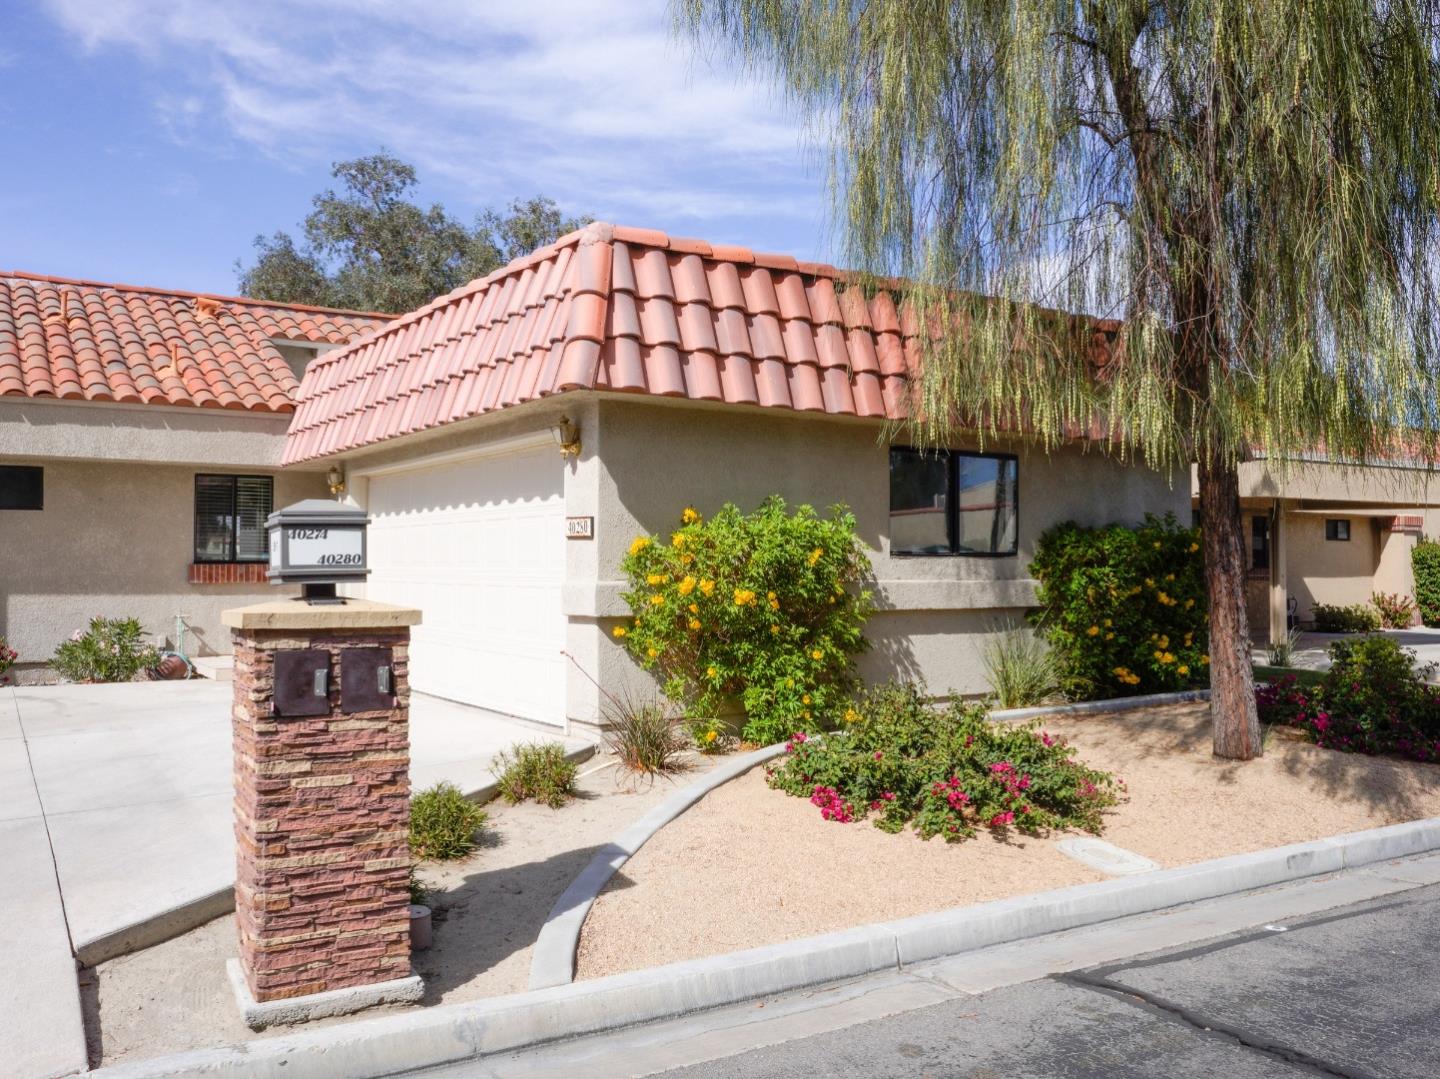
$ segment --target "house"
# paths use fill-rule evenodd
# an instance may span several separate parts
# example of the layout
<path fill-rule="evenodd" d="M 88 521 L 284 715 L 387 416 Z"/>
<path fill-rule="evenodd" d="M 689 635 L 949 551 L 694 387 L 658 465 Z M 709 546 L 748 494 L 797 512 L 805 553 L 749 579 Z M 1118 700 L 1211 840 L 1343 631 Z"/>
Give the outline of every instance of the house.
<path fill-rule="evenodd" d="M 1282 639 L 1289 625 L 1313 625 L 1316 604 L 1347 606 L 1368 603 L 1375 592 L 1415 596 L 1410 554 L 1420 537 L 1440 532 L 1440 482 L 1424 463 L 1402 459 L 1369 462 L 1362 466 L 1334 462 L 1316 454 L 1281 465 L 1263 457 L 1240 464 L 1241 507 L 1245 520 L 1248 615 L 1252 636 L 1261 642 Z"/>
<path fill-rule="evenodd" d="M 1095 525 L 1189 508 L 1188 482 L 1073 444 L 1048 455 L 1027 446 L 959 441 L 940 454 L 923 455 L 906 446 L 904 422 L 915 359 L 913 314 L 884 290 L 869 297 L 832 267 L 630 228 L 595 223 L 313 361 L 305 374 L 283 457 L 289 468 L 343 468 L 348 498 L 370 513 L 368 597 L 419 606 L 425 614 L 411 645 L 411 684 L 419 690 L 560 729 L 593 732 L 607 693 L 654 688 L 609 632 L 628 611 L 618 564 L 637 533 L 668 533 L 687 504 L 709 513 L 730 500 L 748 510 L 775 492 L 792 504 L 849 504 L 872 554 L 878 611 L 869 624 L 863 675 L 922 677 L 934 692 L 984 692 L 981 643 L 1035 604 L 1029 561 L 1041 532 L 1066 518 Z"/>
<path fill-rule="evenodd" d="M 313 359 L 384 323 L 387 316 L 0 271 L 0 632 L 20 654 L 19 677 L 38 677 L 58 644 L 94 616 L 137 616 L 151 635 L 177 647 L 176 618 L 185 620 L 183 649 L 192 656 L 229 654 L 229 635 L 219 621 L 220 610 L 276 596 L 266 579 L 264 521 L 273 506 L 326 494 L 325 464 L 309 464 L 280 472 L 281 455 L 299 378 Z"/>

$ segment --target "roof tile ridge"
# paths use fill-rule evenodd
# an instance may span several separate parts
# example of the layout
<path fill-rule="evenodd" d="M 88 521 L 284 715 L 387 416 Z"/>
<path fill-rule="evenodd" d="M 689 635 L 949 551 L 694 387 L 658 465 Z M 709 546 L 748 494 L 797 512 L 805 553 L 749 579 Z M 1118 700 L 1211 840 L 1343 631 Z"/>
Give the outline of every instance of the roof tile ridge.
<path fill-rule="evenodd" d="M 311 312 L 340 314 L 366 318 L 392 320 L 399 317 L 397 313 L 371 311 L 268 300 L 250 297 L 183 289 L 47 275 L 18 269 L 0 270 L 0 277 L 9 277 L 60 285 L 190 299 L 208 299 L 227 304 L 236 304 Z"/>
<path fill-rule="evenodd" d="M 846 273 L 827 263 L 797 260 L 793 255 L 781 252 L 762 252 L 740 245 L 722 244 L 694 238 L 674 237 L 659 230 L 616 224 L 608 227 L 614 242 L 637 246 L 657 248 L 677 255 L 696 254 L 713 261 L 752 265 L 783 272 L 796 272 L 810 276 L 828 277 L 839 281 Z"/>

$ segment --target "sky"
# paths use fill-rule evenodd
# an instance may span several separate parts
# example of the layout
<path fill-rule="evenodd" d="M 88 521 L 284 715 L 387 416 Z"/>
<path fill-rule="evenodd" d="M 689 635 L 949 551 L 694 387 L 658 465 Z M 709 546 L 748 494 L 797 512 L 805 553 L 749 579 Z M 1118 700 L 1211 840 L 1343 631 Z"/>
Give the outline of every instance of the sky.
<path fill-rule="evenodd" d="M 418 168 L 420 201 L 437 201 L 462 220 L 516 198 L 546 193 L 570 213 L 811 259 L 834 260 L 823 164 L 803 125 L 764 82 L 743 79 L 723 58 L 710 59 L 673 35 L 665 0 L 151 0 L 33 0 L 0 8 L 0 130 L 6 166 L 0 188 L 0 268 L 224 293 L 236 290 L 236 258 L 249 260 L 256 234 L 297 230 L 315 194 L 332 185 L 331 163 L 386 149 Z"/>

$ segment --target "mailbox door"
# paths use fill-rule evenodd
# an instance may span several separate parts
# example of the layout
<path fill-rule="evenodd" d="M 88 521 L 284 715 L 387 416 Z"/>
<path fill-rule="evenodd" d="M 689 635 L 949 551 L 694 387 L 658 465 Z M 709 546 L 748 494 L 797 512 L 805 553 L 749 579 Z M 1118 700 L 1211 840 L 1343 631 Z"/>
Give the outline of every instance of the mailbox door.
<path fill-rule="evenodd" d="M 329 692 L 329 651 L 309 648 L 309 650 L 282 650 L 274 653 L 274 710 L 277 715 L 291 717 L 326 715 L 330 713 Z"/>
<path fill-rule="evenodd" d="M 340 710 L 345 713 L 387 710 L 394 706 L 394 682 L 392 649 L 383 647 L 354 647 L 343 649 L 340 654 L 340 677 L 341 683 Z"/>

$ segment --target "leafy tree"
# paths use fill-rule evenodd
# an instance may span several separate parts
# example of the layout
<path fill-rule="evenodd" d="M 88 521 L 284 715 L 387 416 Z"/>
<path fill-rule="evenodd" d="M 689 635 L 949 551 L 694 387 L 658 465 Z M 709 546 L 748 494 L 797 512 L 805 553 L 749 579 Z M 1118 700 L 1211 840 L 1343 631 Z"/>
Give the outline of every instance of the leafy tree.
<path fill-rule="evenodd" d="M 413 310 L 439 295 L 487 273 L 585 223 L 563 215 L 554 202 L 543 196 L 513 201 L 504 213 L 485 209 L 470 227 L 449 215 L 439 203 L 424 208 L 408 197 L 418 178 L 413 167 L 383 152 L 333 165 L 332 176 L 342 183 L 342 190 L 327 190 L 314 198 L 312 211 L 304 220 L 302 244 L 283 231 L 255 238 L 256 261 L 248 267 L 237 264 L 241 292 L 262 299 L 394 312 Z"/>
<path fill-rule="evenodd" d="M 1050 447 L 1078 431 L 1094 432 L 1098 443 L 1163 468 L 1197 468 L 1210 616 L 1215 753 L 1245 759 L 1261 753 L 1243 591 L 1244 550 L 1237 464 L 1257 451 L 1277 460 L 1315 449 L 1352 461 L 1393 452 L 1397 442 L 1433 461 L 1437 434 L 1436 228 L 1440 186 L 1440 6 L 1435 0 L 1305 0 L 1288 4 L 1241 0 L 950 0 L 815 0 L 677 0 L 680 26 L 709 45 L 717 39 L 748 67 L 772 74 L 832 139 L 835 180 L 856 265 L 910 278 L 922 325 L 936 328 L 918 392 L 921 430 L 938 439 L 958 425 L 990 437 L 1021 428 Z M 1089 329 L 1045 310 L 1046 305 L 1120 320 L 1107 351 L 1094 348 Z"/>

